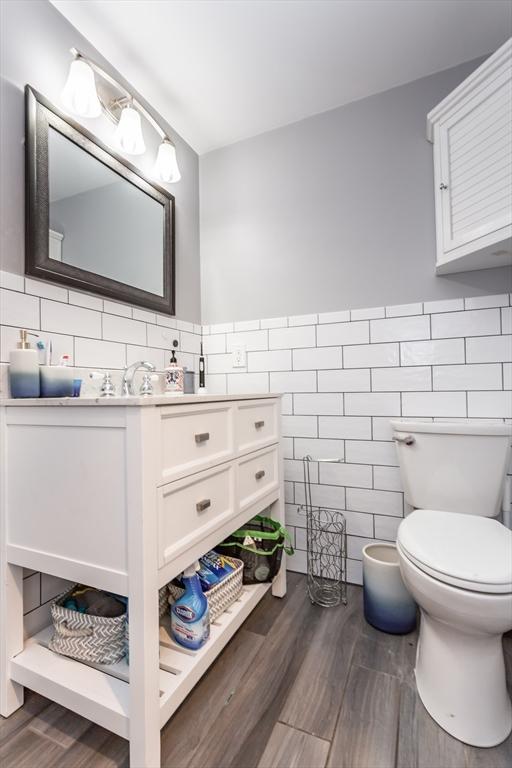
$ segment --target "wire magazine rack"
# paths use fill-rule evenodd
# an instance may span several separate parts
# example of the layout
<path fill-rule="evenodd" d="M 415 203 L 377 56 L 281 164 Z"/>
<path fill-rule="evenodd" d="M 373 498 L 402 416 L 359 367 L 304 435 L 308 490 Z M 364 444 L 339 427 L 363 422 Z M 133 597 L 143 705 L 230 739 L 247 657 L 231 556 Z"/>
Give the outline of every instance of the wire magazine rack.
<path fill-rule="evenodd" d="M 347 573 L 346 569 L 347 551 L 346 523 L 343 512 L 339 509 L 313 505 L 310 472 L 310 463 L 340 463 L 340 459 L 314 459 L 308 455 L 303 458 L 304 488 L 304 504 L 299 506 L 299 511 L 305 512 L 307 524 L 307 588 L 311 602 L 324 607 L 330 607 L 347 603 Z"/>

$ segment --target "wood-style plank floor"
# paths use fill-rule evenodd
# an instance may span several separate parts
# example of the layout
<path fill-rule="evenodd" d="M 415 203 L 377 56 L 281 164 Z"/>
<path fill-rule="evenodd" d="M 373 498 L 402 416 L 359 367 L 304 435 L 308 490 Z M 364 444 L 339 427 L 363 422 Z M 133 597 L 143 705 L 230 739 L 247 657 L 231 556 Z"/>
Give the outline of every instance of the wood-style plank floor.
<path fill-rule="evenodd" d="M 290 573 L 288 596 L 282 601 L 267 595 L 162 731 L 162 768 L 510 768 L 512 764 L 512 737 L 495 749 L 476 749 L 461 744 L 438 727 L 424 709 L 415 691 L 413 673 L 416 635 L 393 636 L 380 633 L 365 623 L 362 611 L 362 589 L 349 586 L 347 606 L 326 610 L 312 605 L 306 595 L 304 577 Z M 0 768 L 119 768 L 128 766 L 128 742 L 27 690 L 25 705 L 8 719 L 0 719 Z M 508 674 L 512 688 L 512 635 L 504 639 Z"/>

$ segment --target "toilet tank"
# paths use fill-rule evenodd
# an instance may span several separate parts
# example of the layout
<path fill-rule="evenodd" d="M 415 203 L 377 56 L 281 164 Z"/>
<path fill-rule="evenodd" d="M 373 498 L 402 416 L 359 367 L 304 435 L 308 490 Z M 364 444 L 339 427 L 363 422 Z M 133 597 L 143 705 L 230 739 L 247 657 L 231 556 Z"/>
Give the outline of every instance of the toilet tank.
<path fill-rule="evenodd" d="M 512 427 L 507 424 L 471 422 L 449 423 L 427 423 L 400 421 L 391 421 L 396 445 L 406 501 L 414 508 L 442 510 L 495 518 L 500 512 L 505 479 L 509 459 Z"/>

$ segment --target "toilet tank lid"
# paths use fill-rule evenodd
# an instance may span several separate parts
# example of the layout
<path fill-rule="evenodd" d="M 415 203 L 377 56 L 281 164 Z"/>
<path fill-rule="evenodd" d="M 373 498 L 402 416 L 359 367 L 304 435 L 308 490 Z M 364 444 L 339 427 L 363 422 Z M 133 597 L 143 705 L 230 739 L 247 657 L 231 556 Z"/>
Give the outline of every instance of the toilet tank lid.
<path fill-rule="evenodd" d="M 512 425 L 496 422 L 467 421 L 463 422 L 428 422 L 397 420 L 391 420 L 391 425 L 394 431 L 399 432 L 422 433 L 445 434 L 476 435 L 499 436 L 507 436 L 512 437 Z"/>
<path fill-rule="evenodd" d="M 487 585 L 497 589 L 488 591 L 507 592 L 512 591 L 512 532 L 496 520 L 488 518 L 451 512 L 431 510 L 414 510 L 399 526 L 397 539 L 404 551 L 420 564 L 439 575 L 440 581 L 444 575 L 465 583 L 476 591 L 485 591 L 476 585 Z"/>

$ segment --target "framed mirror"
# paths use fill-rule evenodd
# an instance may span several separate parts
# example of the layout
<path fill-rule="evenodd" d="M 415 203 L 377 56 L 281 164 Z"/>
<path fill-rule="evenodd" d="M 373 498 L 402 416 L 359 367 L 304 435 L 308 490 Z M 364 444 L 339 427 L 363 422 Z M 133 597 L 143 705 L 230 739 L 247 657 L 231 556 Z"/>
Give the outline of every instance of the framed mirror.
<path fill-rule="evenodd" d="M 61 112 L 30 86 L 26 86 L 26 274 L 42 279 L 60 283 L 170 315 L 175 314 L 175 213 L 174 198 L 168 191 L 144 178 L 136 168 L 114 153 L 86 130 Z"/>

